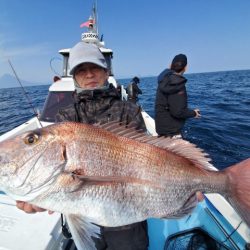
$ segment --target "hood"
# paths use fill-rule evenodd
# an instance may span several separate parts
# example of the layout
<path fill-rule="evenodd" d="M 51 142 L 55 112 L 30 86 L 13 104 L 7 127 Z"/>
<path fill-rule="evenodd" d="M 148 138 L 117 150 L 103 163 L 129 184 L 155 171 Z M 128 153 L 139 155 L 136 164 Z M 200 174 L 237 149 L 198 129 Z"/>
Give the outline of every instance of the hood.
<path fill-rule="evenodd" d="M 170 69 L 166 69 L 168 70 L 164 70 L 159 76 L 158 79 L 158 83 L 161 88 L 164 88 L 164 92 L 171 94 L 178 92 L 185 87 L 185 83 L 187 82 L 187 79 L 182 75 L 177 74 L 171 70 Z"/>

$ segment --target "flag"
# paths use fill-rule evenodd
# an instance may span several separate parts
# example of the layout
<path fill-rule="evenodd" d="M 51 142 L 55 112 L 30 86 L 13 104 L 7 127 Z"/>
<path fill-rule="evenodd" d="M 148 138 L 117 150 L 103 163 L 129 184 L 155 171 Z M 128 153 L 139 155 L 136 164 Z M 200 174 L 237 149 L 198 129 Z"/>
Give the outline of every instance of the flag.
<path fill-rule="evenodd" d="M 87 27 L 89 27 L 89 23 L 91 22 L 87 21 L 83 23 L 80 25 L 80 28 Z"/>
<path fill-rule="evenodd" d="M 91 23 L 93 25 L 95 22 L 95 20 L 93 19 L 91 19 L 85 22 L 80 25 L 80 28 L 86 27 L 90 27 L 89 26 Z"/>

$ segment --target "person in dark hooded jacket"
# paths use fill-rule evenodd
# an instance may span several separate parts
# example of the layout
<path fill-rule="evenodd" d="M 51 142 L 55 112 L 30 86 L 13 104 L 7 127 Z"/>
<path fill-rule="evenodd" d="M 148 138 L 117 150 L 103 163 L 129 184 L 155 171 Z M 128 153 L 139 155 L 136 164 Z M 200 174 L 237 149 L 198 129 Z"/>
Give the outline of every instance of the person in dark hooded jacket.
<path fill-rule="evenodd" d="M 186 70 L 187 64 L 187 58 L 184 54 L 180 54 L 175 56 L 171 64 L 170 69 L 165 69 L 158 77 L 158 86 L 156 95 L 155 108 L 155 119 L 156 131 L 159 136 L 166 136 L 178 138 L 182 138 L 181 132 L 187 118 L 191 118 L 193 117 L 197 118 L 201 117 L 199 109 L 195 109 L 193 110 L 188 108 L 186 87 L 185 86 L 187 79 L 183 75 Z"/>
<path fill-rule="evenodd" d="M 128 95 L 128 100 L 134 103 L 136 103 L 138 100 L 138 95 L 142 94 L 142 92 L 140 88 L 138 86 L 139 82 L 140 84 L 140 79 L 138 77 L 134 77 L 127 87 L 126 90 L 126 91 Z"/>

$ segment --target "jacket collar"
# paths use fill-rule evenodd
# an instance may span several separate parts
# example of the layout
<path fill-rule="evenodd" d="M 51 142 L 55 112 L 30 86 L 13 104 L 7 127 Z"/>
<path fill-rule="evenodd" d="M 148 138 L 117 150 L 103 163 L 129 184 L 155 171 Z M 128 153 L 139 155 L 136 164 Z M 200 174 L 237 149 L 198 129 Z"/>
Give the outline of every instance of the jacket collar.
<path fill-rule="evenodd" d="M 89 90 L 84 90 L 76 95 L 76 100 L 78 103 L 87 101 L 92 100 L 98 100 L 106 98 L 111 97 L 115 98 L 120 99 L 120 95 L 116 88 L 111 84 L 110 84 L 105 88 Z"/>

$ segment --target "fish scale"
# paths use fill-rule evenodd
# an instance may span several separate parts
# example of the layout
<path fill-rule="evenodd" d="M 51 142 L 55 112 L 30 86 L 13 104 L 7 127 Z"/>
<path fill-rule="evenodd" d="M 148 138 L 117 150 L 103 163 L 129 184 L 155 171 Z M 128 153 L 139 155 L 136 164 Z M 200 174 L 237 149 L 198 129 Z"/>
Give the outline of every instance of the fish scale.
<path fill-rule="evenodd" d="M 192 212 L 197 203 L 197 192 L 216 192 L 224 195 L 237 210 L 245 222 L 250 226 L 250 172 L 250 159 L 246 160 L 222 171 L 215 171 L 206 154 L 189 142 L 179 139 L 160 138 L 152 137 L 136 130 L 133 126 L 125 126 L 119 123 L 91 125 L 67 122 L 56 124 L 40 129 L 29 132 L 0 143 L 0 188 L 15 199 L 26 201 L 43 208 L 65 214 L 76 245 L 81 250 L 93 245 L 90 235 L 97 235 L 99 228 L 92 223 L 103 226 L 112 227 L 121 226 L 141 221 L 151 217 L 160 218 L 167 218 L 180 217 Z M 22 172 L 22 189 L 16 185 Z M 88 236 L 82 239 L 82 235 Z M 25 163 L 25 159 L 30 161 Z"/>

